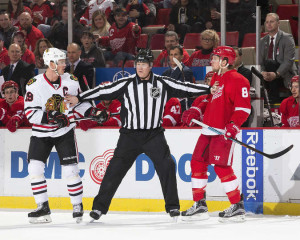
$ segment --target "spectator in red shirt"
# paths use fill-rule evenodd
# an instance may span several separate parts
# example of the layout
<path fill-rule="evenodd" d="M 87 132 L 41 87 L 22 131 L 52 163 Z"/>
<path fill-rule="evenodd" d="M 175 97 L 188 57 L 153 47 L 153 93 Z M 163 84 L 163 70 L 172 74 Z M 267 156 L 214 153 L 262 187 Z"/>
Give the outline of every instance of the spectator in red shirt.
<path fill-rule="evenodd" d="M 162 51 L 154 62 L 153 65 L 155 67 L 168 67 L 170 66 L 169 61 L 169 52 L 171 47 L 174 46 L 178 46 L 179 44 L 179 39 L 177 33 L 173 31 L 169 31 L 165 33 L 165 49 Z M 185 49 L 183 47 L 183 57 L 182 61 L 185 66 L 189 58 L 189 55 Z"/>
<path fill-rule="evenodd" d="M 5 99 L 0 99 L 0 124 L 7 127 L 9 131 L 14 132 L 16 131 L 18 127 L 23 126 L 30 126 L 29 122 L 26 117 L 24 113 L 24 99 L 23 97 L 18 95 L 18 84 L 13 81 L 7 81 L 2 85 L 1 90 L 2 94 L 4 98 Z"/>
<path fill-rule="evenodd" d="M 30 8 L 23 5 L 23 4 L 22 0 L 9 0 L 8 3 L 8 7 L 7 11 L 10 16 L 12 23 L 12 25 L 17 26 L 19 25 L 19 19 L 18 19 L 22 12 L 27 12 L 31 15 L 32 13 Z"/>
<path fill-rule="evenodd" d="M 16 32 L 15 32 L 12 38 L 12 43 L 15 43 L 19 45 L 21 49 L 22 53 L 21 60 L 28 63 L 29 64 L 35 64 L 35 57 L 33 53 L 33 52 L 28 49 L 26 44 L 25 43 L 25 36 L 23 32 L 22 31 L 18 31 Z"/>
<path fill-rule="evenodd" d="M 200 66 L 210 66 L 210 57 L 213 50 L 215 48 L 219 45 L 220 39 L 217 33 L 213 30 L 206 30 L 201 33 L 201 43 L 198 44 L 201 45 L 202 49 L 195 52 L 191 55 L 187 63 L 187 66 L 193 67 Z"/>
<path fill-rule="evenodd" d="M 115 23 L 113 23 L 109 30 L 109 36 L 105 37 L 99 37 L 99 44 L 105 46 L 109 46 L 111 49 L 111 51 L 106 51 L 105 56 L 106 60 L 112 60 L 117 67 L 119 62 L 125 59 L 129 60 L 133 60 L 135 59 L 134 55 L 136 54 L 136 45 L 141 33 L 141 28 L 137 23 L 129 22 L 128 19 L 128 14 L 125 8 L 117 8 L 114 12 Z"/>
<path fill-rule="evenodd" d="M 4 46 L 4 38 L 3 34 L 0 33 L 0 69 L 2 69 L 6 66 L 10 64 L 10 58 L 9 58 L 7 49 Z"/>
<path fill-rule="evenodd" d="M 26 37 L 25 42 L 30 50 L 33 51 L 34 51 L 36 44 L 37 40 L 44 37 L 41 31 L 34 26 L 32 24 L 32 18 L 30 14 L 26 12 L 23 12 L 20 16 L 19 21 L 20 19 L 20 30 L 24 33 Z"/>
<path fill-rule="evenodd" d="M 52 18 L 54 13 L 52 4 L 50 1 L 46 0 L 33 0 L 34 6 L 33 4 L 32 10 L 33 22 L 35 26 L 38 26 L 39 24 L 43 24 L 47 23 L 48 19 Z"/>
<path fill-rule="evenodd" d="M 35 51 L 34 49 L 35 62 L 36 68 L 44 68 L 48 67 L 44 64 L 43 55 L 45 50 L 53 47 L 49 40 L 45 38 L 44 38 L 37 40 Z"/>

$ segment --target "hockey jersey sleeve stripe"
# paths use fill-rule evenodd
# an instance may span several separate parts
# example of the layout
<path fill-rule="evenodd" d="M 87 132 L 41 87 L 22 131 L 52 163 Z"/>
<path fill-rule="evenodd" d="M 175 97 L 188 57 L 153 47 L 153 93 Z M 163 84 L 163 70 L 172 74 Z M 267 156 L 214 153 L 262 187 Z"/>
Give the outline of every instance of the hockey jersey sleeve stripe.
<path fill-rule="evenodd" d="M 249 114 L 251 113 L 251 109 L 239 107 L 237 107 L 236 106 L 235 111 L 243 111 Z"/>
<path fill-rule="evenodd" d="M 172 123 L 173 126 L 176 126 L 177 123 L 175 119 L 170 115 L 167 115 L 163 117 L 169 119 Z"/>
<path fill-rule="evenodd" d="M 58 127 L 56 126 L 51 126 L 41 125 L 33 124 L 33 127 L 36 127 L 48 129 L 55 129 Z"/>
<path fill-rule="evenodd" d="M 183 82 L 177 81 L 171 78 L 167 77 L 163 77 L 163 79 L 167 85 L 174 89 L 179 90 L 181 90 L 193 93 L 197 93 L 202 92 L 208 94 L 210 94 L 209 90 L 210 88 L 210 86 L 201 84 L 194 84 L 187 82 Z"/>
<path fill-rule="evenodd" d="M 32 110 L 28 111 L 27 110 L 25 114 L 26 116 L 26 117 L 32 113 L 34 111 Z M 2 120 L 2 119 L 1 118 L 1 120 Z"/>
<path fill-rule="evenodd" d="M 116 117 L 111 117 L 117 121 L 119 127 L 120 126 L 121 128 L 122 124 L 121 121 Z"/>
<path fill-rule="evenodd" d="M 100 85 L 90 90 L 88 90 L 78 95 L 81 100 L 91 100 L 95 99 L 100 98 L 103 99 L 103 95 L 111 96 L 110 97 L 111 99 L 116 98 L 122 93 L 118 91 L 121 91 L 128 81 L 127 82 L 127 78 L 122 78 L 122 79 L 116 82 L 106 86 Z"/>
<path fill-rule="evenodd" d="M 24 109 L 26 111 L 30 109 L 38 109 L 39 110 L 43 108 L 39 106 L 34 106 L 36 107 L 28 107 Z"/>

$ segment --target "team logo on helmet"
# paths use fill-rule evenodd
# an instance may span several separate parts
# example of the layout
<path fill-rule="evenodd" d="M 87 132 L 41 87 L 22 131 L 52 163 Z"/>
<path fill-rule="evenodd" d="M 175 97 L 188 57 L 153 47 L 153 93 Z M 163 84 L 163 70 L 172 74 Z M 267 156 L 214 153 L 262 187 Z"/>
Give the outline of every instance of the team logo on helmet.
<path fill-rule="evenodd" d="M 103 153 L 103 155 L 98 156 L 94 158 L 91 162 L 89 170 L 90 171 L 90 175 L 92 179 L 95 183 L 100 185 L 101 184 L 107 168 L 114 154 L 114 149 L 109 149 Z"/>
<path fill-rule="evenodd" d="M 34 83 L 34 81 L 35 83 L 37 79 L 35 78 L 31 78 L 28 82 L 27 84 L 28 86 Z"/>
<path fill-rule="evenodd" d="M 45 103 L 46 109 L 46 111 L 56 111 L 62 113 L 64 112 L 68 109 L 65 102 L 63 97 L 57 94 L 53 94 L 47 101 L 46 105 Z"/>
<path fill-rule="evenodd" d="M 157 87 L 154 87 L 150 88 L 150 96 L 155 99 L 159 98 L 161 95 L 161 89 Z"/>

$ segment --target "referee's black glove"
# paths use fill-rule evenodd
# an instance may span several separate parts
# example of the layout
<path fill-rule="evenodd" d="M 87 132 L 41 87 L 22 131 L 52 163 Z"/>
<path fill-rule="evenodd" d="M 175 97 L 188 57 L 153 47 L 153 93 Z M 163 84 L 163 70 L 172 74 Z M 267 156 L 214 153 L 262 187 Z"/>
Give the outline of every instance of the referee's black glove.
<path fill-rule="evenodd" d="M 57 124 L 58 126 L 58 128 L 68 127 L 70 124 L 68 117 L 66 115 L 56 111 L 51 110 L 47 112 L 47 117 L 48 123 L 53 124 Z"/>
<path fill-rule="evenodd" d="M 92 107 L 88 109 L 85 114 L 85 117 L 91 118 L 95 121 L 96 121 L 100 124 L 101 124 L 109 119 L 110 115 L 110 113 L 105 110 L 103 110 L 96 108 Z"/>

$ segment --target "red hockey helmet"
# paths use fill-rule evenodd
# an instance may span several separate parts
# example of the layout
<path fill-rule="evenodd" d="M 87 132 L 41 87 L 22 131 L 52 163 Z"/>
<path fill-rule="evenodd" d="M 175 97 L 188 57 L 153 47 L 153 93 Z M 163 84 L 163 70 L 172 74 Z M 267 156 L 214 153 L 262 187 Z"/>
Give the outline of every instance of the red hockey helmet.
<path fill-rule="evenodd" d="M 299 75 L 294 76 L 291 80 L 291 83 L 295 82 L 299 82 Z"/>
<path fill-rule="evenodd" d="M 233 48 L 228 46 L 219 46 L 213 50 L 212 55 L 214 55 L 219 56 L 222 61 L 225 58 L 227 58 L 228 62 L 229 65 L 233 65 L 235 61 L 236 57 L 236 54 Z"/>
<path fill-rule="evenodd" d="M 4 90 L 7 88 L 11 88 L 11 87 L 15 88 L 18 93 L 19 88 L 18 84 L 15 82 L 11 80 L 4 82 L 1 87 L 1 92 L 4 93 Z"/>

